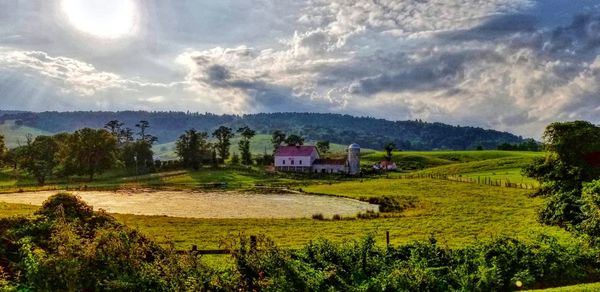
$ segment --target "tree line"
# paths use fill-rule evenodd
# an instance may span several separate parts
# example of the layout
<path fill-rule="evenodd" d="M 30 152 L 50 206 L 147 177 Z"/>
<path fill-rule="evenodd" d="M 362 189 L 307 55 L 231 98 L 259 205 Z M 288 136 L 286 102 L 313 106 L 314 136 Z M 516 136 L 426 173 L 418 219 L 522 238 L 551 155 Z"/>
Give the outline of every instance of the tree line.
<path fill-rule="evenodd" d="M 161 168 L 162 161 L 154 155 L 152 147 L 159 139 L 150 133 L 152 128 L 149 122 L 144 120 L 135 123 L 133 127 L 128 127 L 125 123 L 118 120 L 111 120 L 101 129 L 83 128 L 70 133 L 61 133 L 50 136 L 43 135 L 35 137 L 28 135 L 24 144 L 10 149 L 5 148 L 4 139 L 0 134 L 0 165 L 8 166 L 15 170 L 22 170 L 34 178 L 41 185 L 45 183 L 49 177 L 67 178 L 73 176 L 87 176 L 90 181 L 96 176 L 114 168 L 121 168 L 136 174 L 148 173 Z M 254 158 L 250 149 L 252 138 L 256 135 L 256 131 L 247 126 L 240 127 L 236 130 L 225 126 L 221 126 L 210 133 L 191 128 L 180 135 L 176 142 L 175 151 L 179 159 L 177 167 L 187 168 L 197 170 L 204 165 L 218 166 L 226 163 L 248 165 L 268 165 L 272 163 L 274 151 L 281 145 L 302 145 L 305 139 L 295 134 L 287 135 L 281 131 L 275 131 L 272 136 L 273 154 L 265 153 Z M 240 136 L 238 147 L 239 152 L 229 153 L 232 140 L 236 135 Z M 316 145 L 322 153 L 327 153 L 330 145 L 328 141 L 321 141 Z"/>
<path fill-rule="evenodd" d="M 498 145 L 505 143 L 518 144 L 523 142 L 522 138 L 509 133 L 472 127 L 463 127 L 437 123 L 429 123 L 418 120 L 406 121 L 393 121 L 368 117 L 357 117 L 348 115 L 311 113 L 265 113 L 246 115 L 217 115 L 208 113 L 194 114 L 179 112 L 160 112 L 124 111 L 120 112 L 53 112 L 31 113 L 10 113 L 0 116 L 0 123 L 4 121 L 18 121 L 23 125 L 53 133 L 74 131 L 82 127 L 99 128 L 108 120 L 117 119 L 131 125 L 140 120 L 145 120 L 154 125 L 153 132 L 162 142 L 176 141 L 183 129 L 195 128 L 197 131 L 210 133 L 221 125 L 236 129 L 246 126 L 261 134 L 269 134 L 277 130 L 295 134 L 317 141 L 324 140 L 346 145 L 357 143 L 366 148 L 377 149 L 389 142 L 393 142 L 400 148 L 406 150 L 433 150 L 437 149 L 456 150 L 469 150 L 481 145 L 483 149 L 496 149 Z"/>

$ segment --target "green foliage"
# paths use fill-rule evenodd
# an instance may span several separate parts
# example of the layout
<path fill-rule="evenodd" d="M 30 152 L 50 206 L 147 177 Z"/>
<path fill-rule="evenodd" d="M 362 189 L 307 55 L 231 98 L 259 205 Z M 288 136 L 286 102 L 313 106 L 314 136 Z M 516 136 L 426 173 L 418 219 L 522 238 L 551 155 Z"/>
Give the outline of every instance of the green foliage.
<path fill-rule="evenodd" d="M 240 163 L 240 158 L 239 156 L 235 151 L 232 156 L 231 163 L 233 165 L 239 165 Z"/>
<path fill-rule="evenodd" d="M 525 139 L 525 141 L 519 144 L 514 144 L 504 143 L 498 146 L 497 145 L 497 150 L 510 151 L 541 151 L 542 149 L 542 145 L 533 139 Z"/>
<path fill-rule="evenodd" d="M 180 158 L 184 167 L 191 168 L 196 170 L 200 168 L 202 161 L 210 155 L 210 145 L 207 140 L 209 135 L 205 132 L 199 132 L 194 129 L 186 130 L 185 134 L 181 135 L 176 144 L 176 153 Z"/>
<path fill-rule="evenodd" d="M 137 232 L 117 223 L 112 217 L 101 212 L 96 213 L 76 197 L 66 194 L 61 194 L 49 199 L 37 213 L 39 217 L 32 219 L 0 219 L 0 239 L 4 244 L 0 246 L 0 268 L 3 272 L 0 279 L 2 285 L 28 291 L 168 291 L 197 290 L 215 290 L 228 289 L 230 284 L 219 279 L 215 271 L 208 268 L 197 258 L 187 255 L 177 255 L 172 249 L 164 249 Z"/>
<path fill-rule="evenodd" d="M 248 115 L 218 115 L 205 113 L 124 111 L 116 112 L 62 112 L 18 113 L 6 114 L 0 117 L 0 122 L 5 121 L 19 120 L 23 125 L 31 130 L 53 133 L 76 130 L 82 127 L 101 128 L 108 120 L 117 119 L 127 124 L 134 124 L 143 119 L 153 125 L 153 133 L 163 142 L 175 141 L 178 137 L 181 129 L 195 128 L 201 131 L 211 132 L 222 125 L 235 128 L 247 126 L 263 134 L 269 134 L 278 129 L 287 133 L 294 133 L 315 141 L 325 140 L 344 145 L 358 143 L 364 148 L 377 149 L 386 143 L 391 141 L 404 150 L 432 150 L 436 149 L 459 150 L 473 149 L 478 145 L 482 145 L 484 149 L 494 149 L 502 143 L 519 144 L 524 139 L 509 133 L 470 127 L 461 127 L 437 123 L 429 123 L 421 121 L 391 121 L 367 117 L 355 117 L 347 115 L 310 113 L 264 113 Z M 0 131 L 8 136 L 8 132 L 3 132 L 0 124 Z M 16 141 L 8 145 L 17 145 Z"/>
<path fill-rule="evenodd" d="M 329 291 L 446 291 L 450 290 L 469 291 L 504 291 L 516 289 L 516 282 L 520 281 L 527 287 L 548 286 L 576 282 L 597 275 L 597 264 L 592 250 L 586 250 L 561 246 L 553 238 L 541 237 L 535 243 L 527 244 L 511 238 L 500 238 L 457 249 L 450 249 L 439 246 L 434 239 L 426 242 L 418 242 L 404 246 L 383 248 L 376 246 L 372 236 L 361 240 L 338 245 L 326 241 L 318 241 L 310 243 L 298 251 L 287 251 L 279 249 L 267 240 L 258 241 L 256 250 L 249 248 L 247 240 L 240 241 L 236 256 L 236 267 L 242 277 L 242 290 Z"/>
<path fill-rule="evenodd" d="M 122 145 L 120 149 L 120 157 L 125 167 L 131 170 L 134 170 L 136 174 L 141 173 L 147 172 L 154 167 L 153 162 L 154 164 L 152 146 L 151 142 L 144 140 L 139 140 L 134 142 L 128 142 Z"/>
<path fill-rule="evenodd" d="M 384 147 L 384 150 L 386 153 L 384 157 L 384 159 L 388 161 L 392 161 L 392 152 L 396 149 L 396 145 L 395 144 L 390 142 L 391 143 L 387 143 Z"/>
<path fill-rule="evenodd" d="M 542 184 L 538 193 L 546 198 L 544 207 L 540 211 L 539 217 L 542 223 L 561 226 L 570 229 L 580 229 L 586 232 L 595 232 L 590 221 L 595 219 L 586 217 L 593 214 L 593 195 L 587 195 L 587 212 L 582 210 L 582 191 L 585 183 L 600 178 L 600 168 L 588 163 L 586 157 L 592 153 L 600 152 L 600 128 L 588 122 L 580 121 L 573 122 L 562 122 L 550 124 L 546 129 L 544 135 L 544 140 L 548 153 L 545 158 L 538 158 L 530 165 L 524 168 L 524 174 L 537 180 Z M 583 220 L 589 223 L 582 224 Z"/>
<path fill-rule="evenodd" d="M 316 146 L 318 150 L 321 155 L 325 155 L 329 152 L 330 148 L 330 142 L 328 141 L 318 141 L 316 144 Z"/>
<path fill-rule="evenodd" d="M 275 130 L 272 134 L 271 142 L 273 146 L 273 154 L 281 144 L 285 142 L 286 138 L 286 134 L 279 130 Z"/>
<path fill-rule="evenodd" d="M 212 136 L 218 140 L 215 143 L 215 147 L 217 151 L 222 162 L 228 159 L 230 154 L 229 150 L 231 143 L 231 139 L 235 136 L 231 128 L 223 126 L 221 126 L 213 132 Z"/>
<path fill-rule="evenodd" d="M 379 211 L 383 213 L 396 212 L 401 212 L 407 209 L 416 207 L 418 200 L 417 196 L 384 196 L 386 195 L 378 197 L 371 197 L 365 200 L 372 204 L 376 204 L 379 205 Z"/>
<path fill-rule="evenodd" d="M 56 156 L 59 150 L 59 146 L 53 137 L 45 136 L 38 136 L 32 141 L 28 141 L 24 149 L 24 153 L 19 157 L 20 164 L 23 169 L 36 178 L 38 184 L 43 185 L 45 182 L 47 177 L 51 175 L 58 163 Z"/>
<path fill-rule="evenodd" d="M 285 139 L 284 143 L 290 146 L 299 145 L 303 145 L 305 140 L 304 138 L 300 136 L 295 134 L 288 135 Z"/>
<path fill-rule="evenodd" d="M 58 156 L 60 157 L 61 169 L 64 175 L 88 175 L 91 181 L 96 174 L 100 174 L 114 166 L 117 160 L 117 143 L 116 138 L 107 131 L 102 129 L 95 129 L 85 128 L 60 138 L 64 139 L 62 147 L 59 147 L 59 151 Z"/>
<path fill-rule="evenodd" d="M 582 206 L 581 210 L 583 219 L 580 225 L 580 229 L 586 234 L 588 234 L 595 243 L 599 243 L 598 241 L 600 238 L 600 180 L 597 180 L 586 185 L 583 190 L 582 201 Z"/>
<path fill-rule="evenodd" d="M 239 128 L 237 132 L 240 133 L 240 134 L 242 138 L 239 142 L 239 148 L 241 155 L 241 163 L 245 165 L 252 165 L 253 161 L 252 160 L 252 155 L 250 149 L 250 143 L 252 138 L 256 135 L 255 131 L 246 126 L 244 127 Z"/>
<path fill-rule="evenodd" d="M 6 151 L 7 151 L 3 135 L 0 135 L 0 167 L 2 167 L 3 163 L 4 163 Z"/>

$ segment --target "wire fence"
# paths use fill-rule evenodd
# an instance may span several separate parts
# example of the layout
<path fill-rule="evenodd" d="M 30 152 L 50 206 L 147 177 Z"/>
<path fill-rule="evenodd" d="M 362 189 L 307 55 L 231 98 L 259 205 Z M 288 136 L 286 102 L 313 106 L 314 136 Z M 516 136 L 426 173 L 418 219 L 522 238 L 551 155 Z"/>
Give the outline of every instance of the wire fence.
<path fill-rule="evenodd" d="M 472 177 L 467 177 L 460 175 L 437 174 L 435 173 L 419 173 L 415 174 L 408 174 L 399 176 L 400 179 L 435 179 L 444 180 L 467 183 L 486 185 L 492 186 L 512 188 L 525 189 L 529 189 L 533 190 L 538 188 L 538 186 L 534 184 L 521 182 L 519 183 L 514 183 L 507 179 L 499 179 L 491 177 L 482 176 Z"/>

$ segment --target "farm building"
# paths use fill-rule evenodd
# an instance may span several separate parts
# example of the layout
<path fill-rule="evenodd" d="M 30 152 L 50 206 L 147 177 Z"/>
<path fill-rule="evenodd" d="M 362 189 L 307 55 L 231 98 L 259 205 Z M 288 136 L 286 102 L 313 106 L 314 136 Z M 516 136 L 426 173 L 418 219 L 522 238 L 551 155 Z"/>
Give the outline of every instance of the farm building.
<path fill-rule="evenodd" d="M 398 169 L 397 165 L 393 162 L 391 161 L 383 160 L 377 164 L 373 165 L 373 169 L 378 170 L 396 170 Z"/>
<path fill-rule="evenodd" d="M 322 159 L 316 147 L 311 145 L 284 146 L 280 146 L 277 150 L 274 156 L 274 166 L 277 171 L 313 173 L 344 173 L 354 175 L 360 173 L 360 146 L 356 144 L 351 144 L 347 150 L 348 154 L 346 158 L 342 159 Z"/>

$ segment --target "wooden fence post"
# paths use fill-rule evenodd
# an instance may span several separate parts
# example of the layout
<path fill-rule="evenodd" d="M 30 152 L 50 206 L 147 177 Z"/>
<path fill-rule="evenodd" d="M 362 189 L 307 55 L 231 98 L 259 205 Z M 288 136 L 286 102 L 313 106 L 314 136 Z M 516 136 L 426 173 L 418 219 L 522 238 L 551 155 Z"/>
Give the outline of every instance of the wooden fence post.
<path fill-rule="evenodd" d="M 251 252 L 252 252 L 256 251 L 257 245 L 257 237 L 253 235 L 251 235 L 250 238 L 250 248 Z"/>
<path fill-rule="evenodd" d="M 390 235 L 389 231 L 386 231 L 386 247 L 389 247 L 390 241 Z"/>

